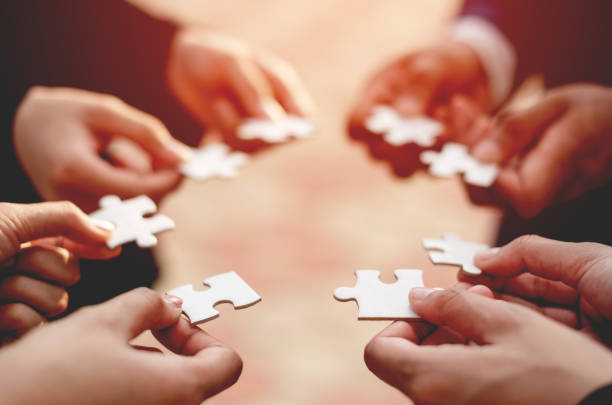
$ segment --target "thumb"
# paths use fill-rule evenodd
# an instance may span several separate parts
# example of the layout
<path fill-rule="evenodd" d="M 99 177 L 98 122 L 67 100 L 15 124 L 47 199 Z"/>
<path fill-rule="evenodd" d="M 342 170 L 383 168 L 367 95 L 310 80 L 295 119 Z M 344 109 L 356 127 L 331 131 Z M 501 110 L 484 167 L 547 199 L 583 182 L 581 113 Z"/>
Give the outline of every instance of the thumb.
<path fill-rule="evenodd" d="M 188 159 L 191 154 L 189 147 L 172 137 L 165 126 L 160 120 L 133 107 L 119 100 L 111 99 L 115 101 L 97 105 L 88 117 L 90 126 L 94 131 L 109 135 L 125 137 L 135 143 L 151 155 L 153 159 L 172 167 Z"/>
<path fill-rule="evenodd" d="M 481 344 L 497 341 L 509 333 L 516 331 L 521 323 L 521 318 L 525 318 L 525 314 L 520 313 L 525 309 L 513 304 L 496 300 L 471 292 L 454 288 L 443 290 L 436 290 L 425 288 L 413 288 L 410 293 L 410 304 L 413 310 L 425 320 L 435 325 L 448 327 L 462 335 Z"/>
<path fill-rule="evenodd" d="M 104 243 L 111 235 L 112 224 L 90 218 L 71 202 L 64 201 L 33 204 L 22 204 L 0 203 L 0 261 L 9 258 L 18 252 L 21 244 L 40 238 L 55 236 L 65 236 L 75 241 L 92 245 L 99 245 Z"/>
<path fill-rule="evenodd" d="M 472 153 L 474 157 L 485 162 L 494 162 L 499 163 L 507 160 L 519 152 L 528 145 L 553 121 L 564 112 L 566 105 L 565 101 L 558 97 L 553 96 L 543 100 L 532 108 L 499 118 L 490 135 L 475 145 Z"/>
<path fill-rule="evenodd" d="M 148 288 L 140 287 L 118 296 L 103 304 L 97 306 L 93 310 L 97 312 L 95 318 L 100 320 L 104 324 L 112 324 L 112 330 L 124 338 L 130 340 L 146 330 L 152 329 L 156 330 L 166 328 L 177 322 L 182 311 L 182 302 L 180 298 L 168 295 L 162 295 Z"/>

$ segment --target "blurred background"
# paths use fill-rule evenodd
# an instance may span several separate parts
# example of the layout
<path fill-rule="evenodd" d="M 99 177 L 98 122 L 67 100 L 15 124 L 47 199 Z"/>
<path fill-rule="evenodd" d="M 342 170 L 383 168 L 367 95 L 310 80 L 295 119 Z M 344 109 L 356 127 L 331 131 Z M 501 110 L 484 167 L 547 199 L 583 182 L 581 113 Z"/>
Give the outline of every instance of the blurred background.
<path fill-rule="evenodd" d="M 421 173 L 406 179 L 395 178 L 384 164 L 370 160 L 364 146 L 352 143 L 345 134 L 346 115 L 357 92 L 374 70 L 402 52 L 423 46 L 440 36 L 445 22 L 455 13 L 460 2 L 453 0 L 408 1 L 404 0 L 311 0 L 307 1 L 253 0 L 131 0 L 158 15 L 181 22 L 204 23 L 268 49 L 287 59 L 298 71 L 316 101 L 318 133 L 311 140 L 297 141 L 257 154 L 234 181 L 185 182 L 178 191 L 165 200 L 161 210 L 176 220 L 176 230 L 162 235 L 155 254 L 161 266 L 161 275 L 153 288 L 162 292 L 185 283 L 200 284 L 205 277 L 235 269 L 264 299 L 252 308 L 234 311 L 229 303 L 218 305 L 222 317 L 200 326 L 238 350 L 246 365 L 237 385 L 207 402 L 211 404 L 404 404 L 410 401 L 369 373 L 362 359 L 365 344 L 389 323 L 384 321 L 358 321 L 355 302 L 341 303 L 332 299 L 333 288 L 354 285 L 356 268 L 380 269 L 383 281 L 392 282 L 394 268 L 423 268 L 426 286 L 450 286 L 455 280 L 456 268 L 431 265 L 420 240 L 452 231 L 471 241 L 493 243 L 498 211 L 470 205 L 459 181 L 435 179 Z M 150 343 L 151 338 L 143 335 L 142 340 Z"/>

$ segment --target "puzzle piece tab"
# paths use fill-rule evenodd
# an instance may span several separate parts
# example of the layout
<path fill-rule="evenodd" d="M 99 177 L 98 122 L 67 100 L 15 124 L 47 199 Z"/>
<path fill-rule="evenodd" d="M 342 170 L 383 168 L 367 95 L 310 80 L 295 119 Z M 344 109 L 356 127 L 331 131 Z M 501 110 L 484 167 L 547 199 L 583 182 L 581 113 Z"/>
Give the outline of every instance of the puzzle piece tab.
<path fill-rule="evenodd" d="M 158 214 L 150 217 L 144 217 L 145 215 L 155 213 L 157 209 L 156 204 L 148 197 L 143 195 L 134 198 L 121 201 L 119 197 L 113 195 L 109 195 L 102 198 L 99 203 L 101 209 L 90 214 L 90 217 L 111 222 L 115 227 L 112 235 L 106 243 L 109 248 L 112 249 L 127 242 L 136 241 L 139 247 L 146 248 L 151 247 L 156 245 L 157 239 L 154 234 L 167 230 L 173 229 L 175 225 L 172 219 L 162 214 Z"/>
<path fill-rule="evenodd" d="M 262 299 L 236 272 L 232 271 L 213 276 L 204 280 L 204 284 L 211 288 L 203 291 L 198 291 L 194 290 L 192 285 L 184 285 L 168 291 L 167 294 L 173 295 L 179 297 L 183 300 L 182 309 L 185 314 L 187 314 L 192 324 L 198 324 L 217 317 L 220 313 L 213 308 L 216 304 L 224 302 L 232 303 L 235 309 L 244 308 L 255 304 Z"/>
<path fill-rule="evenodd" d="M 423 147 L 430 147 L 434 145 L 437 137 L 443 133 L 444 128 L 441 123 L 426 116 L 403 117 L 395 110 L 390 107 L 381 105 L 375 107 L 372 114 L 365 122 L 365 127 L 370 131 L 374 133 L 382 134 L 385 141 L 394 146 L 399 146 L 413 142 Z"/>
<path fill-rule="evenodd" d="M 394 284 L 382 283 L 379 278 L 380 272 L 376 270 L 356 270 L 357 281 L 354 287 L 339 287 L 334 290 L 334 297 L 340 301 L 356 300 L 359 310 L 358 319 L 362 320 L 373 319 L 391 320 L 402 319 L 419 319 L 418 315 L 411 309 L 409 301 L 409 291 L 415 287 L 423 287 L 422 270 L 414 269 L 398 269 L 393 272 L 397 280 Z"/>
<path fill-rule="evenodd" d="M 482 274 L 482 270 L 474 265 L 474 257 L 477 252 L 489 249 L 489 246 L 484 244 L 469 242 L 461 240 L 458 236 L 447 233 L 441 239 L 429 238 L 422 239 L 423 245 L 428 252 L 431 261 L 435 264 L 443 264 L 460 266 L 464 272 L 474 275 Z"/>
<path fill-rule="evenodd" d="M 226 145 L 220 143 L 208 145 L 198 149 L 194 149 L 191 160 L 179 166 L 179 171 L 184 175 L 196 180 L 204 180 L 215 177 L 225 179 L 235 178 L 238 173 L 238 167 L 245 165 L 249 159 L 246 154 L 239 152 L 231 152 Z"/>
<path fill-rule="evenodd" d="M 464 173 L 464 178 L 467 183 L 482 187 L 490 187 L 495 181 L 499 172 L 499 167 L 495 164 L 489 164 L 481 163 L 470 155 L 466 146 L 461 144 L 451 142 L 445 144 L 441 152 L 427 151 L 421 153 L 420 158 L 423 163 L 429 165 L 429 172 L 433 175 L 447 178 L 460 173 Z"/>
<path fill-rule="evenodd" d="M 311 136 L 315 130 L 315 125 L 308 119 L 292 115 L 288 115 L 280 120 L 256 119 L 248 119 L 239 127 L 237 133 L 239 138 L 247 140 L 256 139 L 260 139 L 268 143 L 277 143 L 287 141 L 290 137 L 301 138 L 307 138 Z"/>

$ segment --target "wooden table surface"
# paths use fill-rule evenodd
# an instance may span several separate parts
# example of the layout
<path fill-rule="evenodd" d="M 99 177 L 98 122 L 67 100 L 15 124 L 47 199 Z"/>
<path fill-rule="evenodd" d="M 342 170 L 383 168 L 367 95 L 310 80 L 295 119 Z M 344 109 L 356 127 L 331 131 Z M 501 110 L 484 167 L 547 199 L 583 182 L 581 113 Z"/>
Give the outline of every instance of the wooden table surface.
<path fill-rule="evenodd" d="M 394 268 L 423 268 L 426 286 L 448 286 L 454 282 L 456 269 L 431 265 L 421 245 L 421 238 L 454 231 L 469 240 L 491 243 L 499 213 L 470 205 L 458 180 L 438 180 L 421 173 L 404 180 L 394 177 L 386 165 L 369 159 L 364 147 L 349 140 L 345 132 L 346 114 L 367 77 L 391 58 L 435 40 L 457 8 L 456 0 L 312 0 L 299 2 L 294 0 L 142 0 L 177 18 L 203 22 L 279 54 L 295 65 L 319 108 L 315 117 L 319 131 L 314 139 L 292 143 L 255 156 L 236 181 L 187 182 L 163 204 L 162 211 L 176 220 L 176 230 L 162 235 L 156 253 L 163 272 L 154 287 L 161 292 L 185 283 L 197 284 L 210 275 L 231 270 L 237 270 L 263 298 L 261 304 L 235 312 L 228 303 L 219 305 L 221 317 L 202 326 L 206 330 L 238 350 L 246 365 L 237 385 L 208 402 L 212 404 L 395 404 L 408 402 L 402 394 L 386 385 L 367 370 L 363 360 L 363 347 L 388 321 L 358 321 L 355 302 L 340 303 L 331 298 L 334 287 L 354 285 L 354 269 L 371 268 L 382 270 L 384 281 L 391 282 Z"/>

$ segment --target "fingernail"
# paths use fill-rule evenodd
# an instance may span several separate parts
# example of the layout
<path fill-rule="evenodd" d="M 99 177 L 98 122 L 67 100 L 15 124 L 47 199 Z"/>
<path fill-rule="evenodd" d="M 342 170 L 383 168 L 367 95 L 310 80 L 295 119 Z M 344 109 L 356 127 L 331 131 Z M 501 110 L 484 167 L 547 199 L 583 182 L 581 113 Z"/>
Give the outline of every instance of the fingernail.
<path fill-rule="evenodd" d="M 496 248 L 491 248 L 483 251 L 477 252 L 474 257 L 475 262 L 476 261 L 482 261 L 486 262 L 490 260 L 499 253 L 500 249 L 499 247 L 494 247 Z"/>
<path fill-rule="evenodd" d="M 97 227 L 106 231 L 112 231 L 115 229 L 115 225 L 111 222 L 95 218 L 90 217 L 90 221 Z"/>
<path fill-rule="evenodd" d="M 165 301 L 176 306 L 177 307 L 182 307 L 183 300 L 181 298 L 171 295 L 166 294 L 163 298 L 164 298 Z"/>
<path fill-rule="evenodd" d="M 410 290 L 409 297 L 411 301 L 420 301 L 424 299 L 430 294 L 435 291 L 435 290 L 431 288 L 419 287 L 415 287 Z"/>

